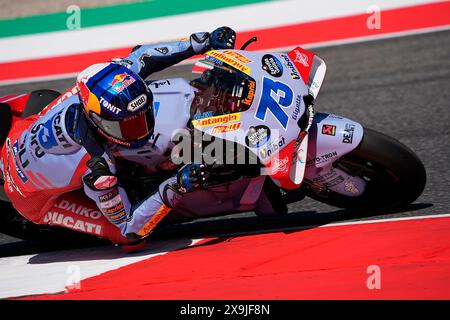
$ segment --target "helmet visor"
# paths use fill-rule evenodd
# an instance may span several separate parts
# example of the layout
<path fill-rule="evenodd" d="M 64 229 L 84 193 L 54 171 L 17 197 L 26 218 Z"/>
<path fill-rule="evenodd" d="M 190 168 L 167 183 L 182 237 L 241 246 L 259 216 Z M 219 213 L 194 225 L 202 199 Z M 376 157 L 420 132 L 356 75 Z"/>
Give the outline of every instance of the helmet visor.
<path fill-rule="evenodd" d="M 126 142 L 134 142 L 146 137 L 153 131 L 154 125 L 153 108 L 147 108 L 146 110 L 126 119 L 116 120 L 109 120 L 99 117 L 96 113 L 91 113 L 92 119 L 99 128 L 110 137 Z"/>

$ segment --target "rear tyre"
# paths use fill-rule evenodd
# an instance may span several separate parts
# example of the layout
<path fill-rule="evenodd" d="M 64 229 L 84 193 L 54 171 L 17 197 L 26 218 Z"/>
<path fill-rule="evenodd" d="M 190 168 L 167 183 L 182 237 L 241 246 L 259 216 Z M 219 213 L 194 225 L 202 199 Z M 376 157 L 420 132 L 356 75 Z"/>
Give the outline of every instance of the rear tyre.
<path fill-rule="evenodd" d="M 426 182 L 426 172 L 423 164 L 414 152 L 394 138 L 370 129 L 364 129 L 364 136 L 359 146 L 351 152 L 336 161 L 333 165 L 351 175 L 363 178 L 366 182 L 366 188 L 363 194 L 357 197 L 350 197 L 339 194 L 324 187 L 317 188 L 306 182 L 306 192 L 309 197 L 336 207 L 347 208 L 382 209 L 404 206 L 416 200 L 424 190 Z"/>

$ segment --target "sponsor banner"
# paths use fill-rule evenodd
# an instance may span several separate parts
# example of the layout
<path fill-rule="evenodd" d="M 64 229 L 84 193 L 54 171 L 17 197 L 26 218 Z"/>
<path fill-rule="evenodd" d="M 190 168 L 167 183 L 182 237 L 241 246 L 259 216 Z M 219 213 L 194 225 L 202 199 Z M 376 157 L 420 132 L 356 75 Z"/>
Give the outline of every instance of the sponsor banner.
<path fill-rule="evenodd" d="M 163 204 L 162 206 L 153 216 L 142 228 L 138 233 L 138 235 L 143 236 L 144 236 L 150 233 L 156 226 L 171 210 L 171 208 Z"/>
<path fill-rule="evenodd" d="M 225 54 L 221 52 L 215 51 L 208 51 L 207 55 L 212 57 L 227 64 L 228 65 L 248 75 L 250 75 L 250 71 L 251 71 L 250 67 L 247 66 L 241 62 L 236 60 Z"/>
<path fill-rule="evenodd" d="M 240 118 L 241 114 L 239 113 L 235 113 L 233 114 L 229 114 L 212 117 L 195 120 L 192 120 L 193 127 L 198 129 L 212 126 L 229 124 L 230 123 L 240 121 Z"/>
<path fill-rule="evenodd" d="M 96 235 L 101 236 L 102 234 L 102 225 L 86 221 L 80 218 L 78 219 L 69 215 L 60 212 L 54 211 L 48 211 L 44 218 L 44 222 L 50 225 L 61 226 L 77 231 Z"/>
<path fill-rule="evenodd" d="M 336 126 L 332 125 L 331 125 L 326 124 L 322 125 L 322 131 L 321 131 L 323 135 L 327 135 L 334 136 L 336 135 Z"/>
<path fill-rule="evenodd" d="M 232 50 L 224 50 L 223 53 L 232 57 L 236 59 L 245 64 L 253 62 L 253 60 L 251 60 L 246 57 L 240 53 Z"/>
<path fill-rule="evenodd" d="M 235 131 L 239 129 L 241 125 L 240 121 L 239 123 L 235 123 L 227 125 L 222 125 L 214 127 L 211 132 L 213 134 L 218 134 L 228 132 Z"/>
<path fill-rule="evenodd" d="M 343 134 L 343 138 L 342 142 L 345 143 L 350 144 L 353 142 L 353 138 L 355 126 L 354 124 L 346 124 L 344 129 L 345 133 Z"/>
<path fill-rule="evenodd" d="M 262 69 L 264 70 L 270 75 L 274 77 L 281 77 L 283 73 L 283 68 L 281 63 L 279 59 L 273 55 L 267 54 L 262 57 L 262 62 L 261 60 L 262 65 Z"/>
<path fill-rule="evenodd" d="M 261 125 L 254 127 L 250 127 L 250 128 L 245 139 L 245 142 L 247 146 L 252 148 L 259 147 L 265 144 L 270 139 L 271 133 L 270 128 L 266 126 L 262 125 Z"/>

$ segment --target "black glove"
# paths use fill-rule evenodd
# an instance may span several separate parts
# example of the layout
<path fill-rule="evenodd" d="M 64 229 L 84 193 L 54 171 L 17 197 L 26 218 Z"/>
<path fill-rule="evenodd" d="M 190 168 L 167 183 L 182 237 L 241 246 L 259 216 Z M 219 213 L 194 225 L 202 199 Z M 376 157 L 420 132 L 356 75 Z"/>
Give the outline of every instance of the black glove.
<path fill-rule="evenodd" d="M 91 169 L 91 173 L 83 177 L 83 180 L 86 185 L 93 190 L 97 191 L 104 190 L 111 188 L 117 185 L 117 177 L 111 172 L 107 163 L 105 159 L 101 157 L 93 157 L 85 164 Z"/>
<path fill-rule="evenodd" d="M 211 33 L 210 38 L 210 43 L 211 49 L 234 49 L 236 36 L 236 32 L 230 28 L 225 26 L 223 27 L 218 28 Z"/>

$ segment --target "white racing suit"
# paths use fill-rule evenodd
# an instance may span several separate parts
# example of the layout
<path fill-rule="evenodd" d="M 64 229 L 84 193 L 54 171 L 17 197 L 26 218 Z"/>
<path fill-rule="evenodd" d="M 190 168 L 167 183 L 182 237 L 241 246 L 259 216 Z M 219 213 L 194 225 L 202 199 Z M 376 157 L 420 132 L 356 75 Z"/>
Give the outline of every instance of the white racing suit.
<path fill-rule="evenodd" d="M 138 204 L 131 205 L 127 192 L 120 183 L 108 189 L 100 191 L 93 190 L 81 179 L 91 172 L 86 166 L 86 162 L 91 156 L 79 139 L 80 131 L 80 124 L 77 117 L 80 101 L 75 87 L 59 98 L 56 103 L 52 103 L 38 115 L 29 117 L 19 122 L 12 129 L 2 151 L 1 167 L 5 177 L 5 191 L 15 207 L 23 216 L 37 223 L 42 221 L 42 217 L 54 204 L 57 197 L 64 193 L 83 188 L 87 196 L 95 202 L 100 210 L 110 222 L 120 229 L 121 234 L 131 240 L 138 240 L 148 235 L 156 225 L 171 209 L 180 196 L 169 187 L 177 179 L 173 177 L 163 182 L 157 190 L 149 190 L 149 196 Z M 177 63 L 196 54 L 205 52 L 209 45 L 209 33 L 195 33 L 188 39 L 136 47 L 128 57 L 112 60 L 136 72 L 144 79 L 153 73 Z M 102 156 L 106 161 L 112 174 L 116 172 L 115 161 L 117 157 L 127 158 L 130 154 L 135 155 L 143 152 L 148 160 L 146 164 L 149 170 L 158 170 L 158 165 L 170 160 L 170 149 L 174 146 L 171 137 L 173 131 L 187 126 L 186 115 L 174 112 L 163 128 L 155 132 L 146 144 L 138 149 L 128 150 L 124 147 L 116 145 L 108 146 Z M 165 114 L 155 106 L 155 123 L 157 124 Z M 191 94 L 184 97 L 185 103 L 190 103 L 194 97 L 193 89 L 189 88 Z M 189 86 L 185 81 L 179 85 Z"/>

